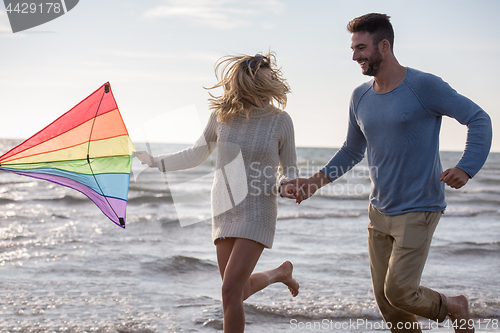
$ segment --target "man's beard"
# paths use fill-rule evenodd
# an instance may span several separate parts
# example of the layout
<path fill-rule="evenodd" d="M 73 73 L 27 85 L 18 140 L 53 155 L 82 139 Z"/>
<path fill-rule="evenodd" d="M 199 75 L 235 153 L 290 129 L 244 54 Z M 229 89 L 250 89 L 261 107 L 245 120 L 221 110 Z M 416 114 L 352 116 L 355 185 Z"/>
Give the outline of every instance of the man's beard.
<path fill-rule="evenodd" d="M 376 51 L 369 59 L 363 59 L 368 62 L 368 66 L 366 70 L 363 70 L 363 74 L 369 76 L 375 76 L 378 72 L 380 68 L 380 64 L 382 63 L 382 57 L 381 53 L 377 50 Z"/>

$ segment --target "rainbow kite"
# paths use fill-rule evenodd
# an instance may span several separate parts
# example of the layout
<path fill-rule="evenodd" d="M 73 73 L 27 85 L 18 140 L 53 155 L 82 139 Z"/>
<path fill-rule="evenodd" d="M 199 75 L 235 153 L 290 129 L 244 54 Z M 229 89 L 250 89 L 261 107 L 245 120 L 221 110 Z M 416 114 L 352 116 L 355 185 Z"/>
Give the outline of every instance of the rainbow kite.
<path fill-rule="evenodd" d="M 129 136 L 108 83 L 106 83 L 70 110 L 39 132 L 30 138 L 0 157 L 0 169 L 18 174 L 48 181 L 72 188 L 82 193 L 95 203 L 108 218 L 120 227 L 125 228 L 126 205 L 130 178 L 131 164 L 131 155 L 135 150 Z"/>

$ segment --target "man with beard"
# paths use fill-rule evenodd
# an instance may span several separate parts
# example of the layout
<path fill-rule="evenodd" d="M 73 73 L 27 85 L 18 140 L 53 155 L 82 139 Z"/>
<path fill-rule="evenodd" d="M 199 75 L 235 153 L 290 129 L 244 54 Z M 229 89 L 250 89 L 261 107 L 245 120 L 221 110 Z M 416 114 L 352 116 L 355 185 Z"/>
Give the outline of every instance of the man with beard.
<path fill-rule="evenodd" d="M 368 233 L 368 244 L 374 294 L 380 311 L 392 332 L 422 332 L 415 315 L 443 322 L 448 314 L 457 332 L 474 332 L 471 324 L 467 298 L 462 295 L 449 297 L 419 284 L 434 231 L 441 216 L 446 207 L 444 184 L 456 189 L 460 188 L 481 169 L 489 153 L 492 134 L 490 118 L 480 107 L 467 98 L 459 94 L 439 77 L 400 65 L 393 54 L 394 34 L 388 15 L 371 13 L 352 20 L 347 27 L 352 34 L 351 43 L 353 58 L 360 66 L 364 75 L 374 76 L 372 80 L 356 88 L 351 97 L 347 138 L 344 144 L 326 166 L 308 179 L 294 180 L 296 188 L 282 195 L 296 199 L 298 203 L 310 197 L 321 187 L 337 179 L 362 160 L 366 151 L 373 186 L 370 198 Z M 439 155 L 439 134 L 442 116 L 452 117 L 468 128 L 467 143 L 462 157 L 456 166 L 443 172 Z"/>

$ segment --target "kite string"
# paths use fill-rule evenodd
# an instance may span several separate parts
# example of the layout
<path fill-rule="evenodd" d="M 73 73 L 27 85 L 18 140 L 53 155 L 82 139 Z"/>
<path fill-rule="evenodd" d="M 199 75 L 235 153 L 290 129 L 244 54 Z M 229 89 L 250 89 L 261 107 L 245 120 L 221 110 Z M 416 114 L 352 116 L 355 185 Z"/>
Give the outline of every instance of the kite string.
<path fill-rule="evenodd" d="M 106 91 L 104 91 L 101 98 L 95 114 L 93 120 L 89 136 L 87 152 L 87 160 L 89 163 L 90 166 L 89 154 L 90 150 L 90 144 L 93 130 L 98 112 Z"/>
<path fill-rule="evenodd" d="M 93 129 L 95 124 L 96 118 L 98 114 L 99 109 L 105 94 L 109 92 L 109 85 L 105 83 L 105 89 L 102 96 L 95 114 L 90 132 L 89 136 L 87 152 L 87 160 L 90 170 L 99 189 L 102 195 L 117 218 L 118 218 L 120 225 L 124 226 L 125 224 L 124 219 L 118 216 L 118 215 L 108 200 L 98 182 L 91 165 L 90 158 L 90 147 Z"/>

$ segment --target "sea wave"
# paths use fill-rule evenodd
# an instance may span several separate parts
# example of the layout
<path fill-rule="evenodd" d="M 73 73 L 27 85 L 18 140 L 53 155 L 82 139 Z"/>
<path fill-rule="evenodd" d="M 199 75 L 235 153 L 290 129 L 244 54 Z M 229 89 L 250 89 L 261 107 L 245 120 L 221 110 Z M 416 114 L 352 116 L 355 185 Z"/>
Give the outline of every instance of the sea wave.
<path fill-rule="evenodd" d="M 174 223 L 178 223 L 179 221 L 177 215 L 173 215 L 169 216 L 162 216 L 158 218 L 158 221 L 163 225 L 169 225 Z"/>
<path fill-rule="evenodd" d="M 475 242 L 457 242 L 452 244 L 442 245 L 436 246 L 437 252 L 441 253 L 447 257 L 454 256 L 480 257 L 481 258 L 496 257 L 500 251 L 500 242 L 477 243 Z"/>
<path fill-rule="evenodd" d="M 490 185 L 496 185 L 500 184 L 500 179 L 496 177 L 485 177 L 475 180 L 477 182 L 484 183 Z"/>
<path fill-rule="evenodd" d="M 31 237 L 35 234 L 27 229 L 29 228 L 18 222 L 14 222 L 10 224 L 0 228 L 0 240 L 11 240 L 23 238 L 29 238 Z"/>
<path fill-rule="evenodd" d="M 328 304 L 318 304 L 313 301 L 308 302 L 309 304 L 301 306 L 285 305 L 272 306 L 252 305 L 246 305 L 246 312 L 249 314 L 258 315 L 266 317 L 270 316 L 292 318 L 305 321 L 310 320 L 319 320 L 328 318 L 333 319 L 355 318 L 373 320 L 382 318 L 375 303 L 372 299 L 365 301 L 359 301 L 343 300 L 345 301 L 334 300 Z"/>
<path fill-rule="evenodd" d="M 170 194 L 164 193 L 166 194 L 155 194 L 157 195 L 151 194 L 142 195 L 135 197 L 133 196 L 128 198 L 127 202 L 130 204 L 135 204 L 156 203 L 165 203 L 167 202 L 172 203 L 173 201 L 172 197 Z"/>
<path fill-rule="evenodd" d="M 144 183 L 130 183 L 129 187 L 129 191 L 132 192 L 137 192 L 142 193 L 140 192 L 157 193 L 169 193 L 169 191 L 163 186 L 160 188 L 157 187 L 158 183 L 156 182 L 151 182 L 150 184 Z"/>
<path fill-rule="evenodd" d="M 332 192 L 326 191 L 322 193 L 317 193 L 313 196 L 331 200 L 356 200 L 354 201 L 363 200 L 368 200 L 370 196 L 370 193 L 366 192 L 358 194 L 359 193 L 349 193 L 348 191 L 342 192 Z"/>
<path fill-rule="evenodd" d="M 245 304 L 245 311 L 248 316 L 252 315 L 262 317 L 262 321 L 269 321 L 273 318 L 292 318 L 298 321 L 316 321 L 325 319 L 332 320 L 355 320 L 359 319 L 372 320 L 382 320 L 382 317 L 373 299 L 368 299 L 364 300 L 334 300 L 330 303 L 326 304 L 312 304 L 301 306 L 283 305 L 273 306 L 250 304 Z M 470 309 L 472 318 L 496 318 L 500 317 L 500 303 L 481 300 L 474 302 L 470 301 Z"/>
<path fill-rule="evenodd" d="M 211 318 L 203 322 L 202 324 L 204 327 L 208 327 L 216 330 L 221 331 L 223 330 L 223 319 Z"/>
<path fill-rule="evenodd" d="M 128 202 L 130 204 L 164 203 L 167 202 L 172 203 L 174 199 L 179 202 L 204 202 L 210 199 L 210 191 L 199 190 L 189 189 L 190 188 L 172 193 L 168 191 L 161 191 L 153 192 L 149 191 L 146 193 L 135 193 L 133 192 L 129 193 Z"/>
<path fill-rule="evenodd" d="M 451 209 L 447 209 L 443 215 L 444 218 L 451 217 L 472 217 L 485 214 L 497 213 L 499 211 L 496 209 L 485 209 L 481 210 L 473 209 L 459 209 L 449 208 Z"/>
<path fill-rule="evenodd" d="M 54 197 L 50 197 L 44 198 L 42 197 L 30 199 L 29 201 L 40 201 L 45 202 L 49 201 L 51 202 L 55 202 L 72 205 L 79 205 L 83 203 L 88 203 L 88 198 L 85 196 L 76 194 L 75 192 L 75 195 L 67 194 Z"/>
<path fill-rule="evenodd" d="M 185 274 L 196 272 L 199 274 L 200 271 L 212 271 L 217 270 L 217 264 L 208 260 L 204 260 L 193 257 L 178 255 L 170 257 L 158 259 L 141 263 L 141 273 L 145 275 L 150 275 L 154 276 L 167 274 L 170 276 Z"/>
<path fill-rule="evenodd" d="M 333 213 L 323 213 L 305 212 L 301 212 L 290 214 L 282 214 L 278 215 L 277 220 L 281 220 L 302 219 L 313 219 L 336 218 L 353 218 L 358 217 L 363 214 L 359 212 L 338 211 Z"/>
<path fill-rule="evenodd" d="M 25 177 L 10 173 L 8 173 L 8 175 L 13 177 L 13 179 L 9 180 L 1 180 L 0 182 L 0 186 L 12 185 L 27 184 L 31 184 L 35 182 L 37 182 L 37 180 L 30 179 Z"/>
<path fill-rule="evenodd" d="M 500 194 L 500 189 L 496 187 L 495 188 L 489 187 L 480 187 L 476 188 L 468 188 L 460 189 L 460 192 L 464 193 L 475 194 L 479 194 L 483 193 L 490 194 Z M 488 183 L 491 183 L 491 180 L 488 180 Z"/>
<path fill-rule="evenodd" d="M 0 196 L 0 205 L 5 204 L 15 203 L 16 201 L 17 200 L 6 198 L 1 198 Z"/>

